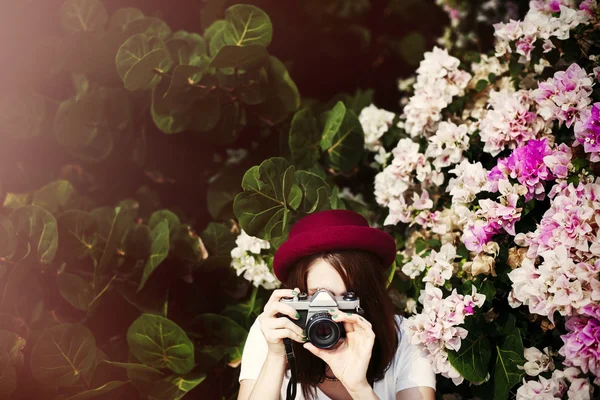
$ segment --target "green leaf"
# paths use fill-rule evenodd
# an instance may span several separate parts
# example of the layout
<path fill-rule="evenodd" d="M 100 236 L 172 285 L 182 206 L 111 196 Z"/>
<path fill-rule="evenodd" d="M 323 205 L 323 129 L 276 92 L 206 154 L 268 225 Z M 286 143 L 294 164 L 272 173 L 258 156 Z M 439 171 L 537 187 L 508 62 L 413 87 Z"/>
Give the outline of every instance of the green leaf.
<path fill-rule="evenodd" d="M 249 332 L 230 318 L 215 314 L 208 313 L 200 315 L 194 319 L 194 325 L 200 325 L 202 332 L 206 332 L 221 344 L 232 346 L 242 346 Z"/>
<path fill-rule="evenodd" d="M 136 20 L 144 18 L 143 12 L 136 8 L 129 7 L 118 9 L 110 18 L 108 25 L 109 29 L 112 29 L 120 31 L 124 31 L 128 24 Z"/>
<path fill-rule="evenodd" d="M 91 255 L 97 239 L 95 235 L 96 221 L 94 217 L 89 213 L 79 210 L 69 210 L 59 216 L 57 220 L 58 224 L 58 233 L 60 238 L 58 251 L 62 254 L 59 258 L 64 259 L 72 258 L 79 260 Z"/>
<path fill-rule="evenodd" d="M 151 252 L 151 243 L 150 230 L 147 225 L 139 224 L 133 224 L 127 231 L 123 239 L 123 249 L 126 256 L 136 259 L 145 259 L 149 257 Z"/>
<path fill-rule="evenodd" d="M 17 387 L 17 375 L 15 367 L 11 363 L 8 354 L 4 352 L 0 352 L 0 398 L 7 399 L 13 394 Z"/>
<path fill-rule="evenodd" d="M 294 112 L 300 107 L 300 96 L 296 85 L 290 76 L 284 64 L 280 60 L 273 56 L 269 56 L 269 76 L 273 83 L 273 87 L 277 98 L 282 102 L 284 109 L 288 112 Z"/>
<path fill-rule="evenodd" d="M 230 258 L 230 252 L 235 246 L 236 235 L 232 233 L 230 229 L 224 223 L 210 222 L 203 232 L 201 234 L 201 238 L 211 258 L 217 256 Z"/>
<path fill-rule="evenodd" d="M 202 36 L 196 33 L 191 33 L 184 31 L 178 31 L 172 36 L 178 39 L 182 39 L 188 42 L 192 48 L 192 52 L 194 56 L 193 59 L 198 59 L 207 53 L 206 47 L 206 43 Z M 196 65 L 195 63 L 191 65 Z"/>
<path fill-rule="evenodd" d="M 198 35 L 199 41 L 195 43 L 191 39 L 187 40 L 183 38 L 173 38 L 167 41 L 165 44 L 173 61 L 177 65 L 183 65 L 202 66 L 204 62 L 202 54 L 197 51 L 202 51 L 202 47 L 204 43 L 202 38 Z M 200 46 L 197 48 L 194 46 Z"/>
<path fill-rule="evenodd" d="M 153 379 L 161 379 L 164 375 L 162 372 L 155 368 L 142 364 L 130 363 L 116 362 L 105 360 L 104 363 L 113 366 L 125 369 L 129 372 L 130 371 L 137 372 L 143 374 L 152 378 Z"/>
<path fill-rule="evenodd" d="M 145 265 L 140 283 L 138 287 L 138 292 L 142 290 L 148 279 L 157 267 L 167 258 L 169 250 L 169 223 L 167 220 L 163 220 L 152 229 L 150 236 L 152 242 L 151 247 L 151 254 Z"/>
<path fill-rule="evenodd" d="M 310 166 L 315 164 L 318 160 L 320 156 L 319 148 L 321 138 L 316 119 L 311 110 L 307 108 L 305 108 L 295 113 L 290 127 L 288 143 L 292 158 L 292 163 L 297 166 Z"/>
<path fill-rule="evenodd" d="M 251 5 L 240 4 L 229 7 L 225 12 L 225 16 L 228 23 L 223 32 L 224 39 L 226 44 L 238 46 L 259 45 L 266 47 L 271 43 L 272 37 L 272 24 L 267 14 L 257 7 Z"/>
<path fill-rule="evenodd" d="M 61 23 L 66 32 L 72 33 L 80 31 L 97 31 L 102 30 L 108 21 L 108 13 L 100 0 L 66 0 L 61 7 Z"/>
<path fill-rule="evenodd" d="M 359 120 L 355 113 L 351 110 L 346 109 L 342 102 L 338 102 L 327 118 L 321 139 L 321 149 L 327 151 L 326 156 L 326 161 L 334 170 L 343 172 L 348 171 L 355 167 L 362 158 L 364 145 L 364 134 Z"/>
<path fill-rule="evenodd" d="M 491 346 L 488 338 L 484 334 L 473 339 L 474 333 L 469 333 L 467 337 L 462 340 L 461 346 L 458 351 L 448 350 L 448 359 L 451 363 L 463 377 L 471 382 L 481 382 L 485 380 L 488 374 L 488 364 L 491 357 Z"/>
<path fill-rule="evenodd" d="M 329 186 L 322 178 L 317 175 L 307 171 L 296 171 L 295 174 L 296 181 L 298 185 L 302 190 L 303 194 L 301 203 L 298 210 L 304 213 L 311 213 L 329 209 L 330 204 L 331 190 Z"/>
<path fill-rule="evenodd" d="M 14 254 L 17 248 L 17 238 L 15 229 L 11 221 L 8 217 L 0 217 L 0 258 L 8 259 Z"/>
<path fill-rule="evenodd" d="M 106 383 L 99 387 L 81 392 L 73 396 L 67 398 L 66 400 L 84 400 L 94 398 L 103 395 L 128 383 L 124 381 L 112 381 Z"/>
<path fill-rule="evenodd" d="M 172 236 L 180 229 L 181 223 L 179 217 L 173 212 L 167 209 L 163 209 L 154 212 L 149 219 L 148 226 L 150 230 L 154 230 L 159 223 L 163 221 L 167 221 L 170 236 Z"/>
<path fill-rule="evenodd" d="M 524 349 L 520 333 L 517 330 L 517 333 L 513 333 L 506 336 L 500 346 L 496 346 L 497 356 L 494 377 L 494 400 L 504 400 L 508 398 L 510 390 L 513 386 L 522 381 L 525 371 L 517 367 L 524 365 Z"/>
<path fill-rule="evenodd" d="M 234 200 L 234 211 L 242 227 L 249 235 L 259 237 L 266 240 L 282 235 L 286 227 L 283 225 L 284 212 L 290 208 L 289 199 L 296 197 L 297 192 L 292 191 L 292 187 L 295 183 L 295 167 L 282 157 L 273 157 L 262 162 L 259 166 L 255 166 L 246 171 L 242 180 L 242 187 L 244 192 L 238 194 Z"/>
<path fill-rule="evenodd" d="M 114 215 L 109 223 L 110 229 L 106 235 L 107 239 L 102 255 L 98 264 L 95 268 L 94 273 L 93 281 L 92 285 L 96 294 L 99 292 L 102 280 L 102 276 L 108 272 L 111 262 L 117 253 L 117 249 L 122 240 L 123 236 L 132 222 L 131 220 L 131 216 L 128 211 L 121 208 L 115 210 Z"/>
<path fill-rule="evenodd" d="M 127 334 L 127 340 L 131 351 L 136 358 L 141 362 L 151 367 L 160 368 L 167 368 L 178 374 L 185 374 L 191 371 L 194 366 L 194 346 L 183 330 L 178 325 L 166 318 L 157 315 L 147 314 L 143 314 L 135 320 L 129 328 Z"/>
<path fill-rule="evenodd" d="M 339 195 L 339 190 L 338 186 L 334 186 L 332 190 L 331 199 L 331 209 L 346 209 L 346 207 L 343 200 Z"/>
<path fill-rule="evenodd" d="M 42 125 L 46 112 L 46 103 L 42 97 L 29 90 L 6 92 L 0 99 L 0 123 L 3 128 L 3 131 L 13 137 L 21 139 L 27 139 L 36 137 L 40 134 Z"/>
<path fill-rule="evenodd" d="M 27 205 L 31 203 L 32 193 L 11 193 L 7 193 L 4 201 L 3 206 L 7 208 L 13 208 L 13 209 L 21 207 Z"/>
<path fill-rule="evenodd" d="M 163 41 L 171 36 L 171 30 L 167 24 L 159 18 L 151 17 L 144 17 L 142 18 L 138 18 L 128 23 L 125 29 L 125 34 L 128 36 L 133 36 L 139 34 L 144 34 L 149 37 L 155 37 Z"/>
<path fill-rule="evenodd" d="M 116 56 L 116 64 L 119 75 L 125 84 L 125 88 L 131 91 L 150 89 L 158 84 L 161 78 L 160 74 L 168 71 L 172 64 L 171 58 L 163 42 L 155 37 L 150 37 L 143 34 L 136 34 L 128 39 L 119 49 Z"/>
<path fill-rule="evenodd" d="M 60 209 L 64 208 L 70 199 L 74 192 L 74 189 L 70 182 L 65 180 L 59 180 L 50 183 L 39 189 L 33 195 L 32 205 L 41 207 L 54 214 Z"/>
<path fill-rule="evenodd" d="M 57 276 L 57 286 L 61 294 L 66 301 L 74 307 L 82 311 L 86 311 L 94 296 L 92 287 L 89 283 L 77 275 L 69 273 L 62 273 Z"/>
<path fill-rule="evenodd" d="M 41 383 L 59 387 L 72 386 L 79 381 L 81 376 L 95 366 L 96 360 L 96 342 L 94 336 L 85 326 L 78 324 L 63 324 L 49 328 L 42 333 L 32 350 L 31 359 L 31 369 L 34 377 Z"/>
<path fill-rule="evenodd" d="M 54 131 L 59 144 L 70 149 L 75 149 L 90 145 L 99 134 L 104 117 L 102 104 L 96 96 L 86 96 L 77 100 L 73 98 L 62 102 L 59 107 L 54 119 Z"/>
<path fill-rule="evenodd" d="M 0 330 L 0 354 L 4 354 L 8 356 L 8 359 L 12 366 L 16 368 L 22 368 L 24 365 L 24 354 L 23 352 L 26 345 L 25 339 L 20 336 L 16 333 L 4 330 Z"/>
<path fill-rule="evenodd" d="M 194 372 L 183 376 L 170 376 L 161 380 L 154 382 L 148 391 L 149 393 L 149 398 L 155 400 L 179 400 L 185 396 L 190 391 L 196 387 L 205 380 L 207 374 L 200 372 Z"/>
<path fill-rule="evenodd" d="M 263 65 L 268 61 L 268 53 L 265 47 L 253 44 L 248 46 L 242 47 L 231 45 L 225 45 L 220 49 L 212 61 L 210 65 L 215 68 L 236 68 L 240 69 L 253 68 Z"/>
<path fill-rule="evenodd" d="M 476 91 L 479 92 L 483 91 L 489 84 L 489 82 L 488 81 L 484 79 L 481 79 L 477 82 L 476 87 Z"/>
<path fill-rule="evenodd" d="M 173 81 L 170 82 L 164 78 L 153 88 L 152 93 L 151 113 L 154 122 L 159 129 L 165 133 L 170 134 L 180 133 L 187 129 L 192 121 L 193 115 L 186 109 L 179 108 L 176 104 L 166 98 L 173 85 Z M 181 72 L 182 65 L 175 70 Z M 174 97 L 178 94 L 175 94 L 169 97 Z M 179 75 L 177 79 L 181 79 Z"/>
<path fill-rule="evenodd" d="M 42 208 L 33 205 L 29 206 L 25 206 L 15 209 L 10 215 L 11 221 L 16 230 L 17 235 L 24 239 L 36 252 L 39 262 L 46 264 L 50 264 L 55 257 L 58 246 L 58 238 L 57 221 L 50 213 Z"/>
<path fill-rule="evenodd" d="M 485 302 L 491 304 L 496 294 L 496 288 L 494 284 L 491 280 L 488 279 L 483 282 L 480 289 L 479 290 L 480 293 L 485 295 L 487 297 L 486 298 Z"/>

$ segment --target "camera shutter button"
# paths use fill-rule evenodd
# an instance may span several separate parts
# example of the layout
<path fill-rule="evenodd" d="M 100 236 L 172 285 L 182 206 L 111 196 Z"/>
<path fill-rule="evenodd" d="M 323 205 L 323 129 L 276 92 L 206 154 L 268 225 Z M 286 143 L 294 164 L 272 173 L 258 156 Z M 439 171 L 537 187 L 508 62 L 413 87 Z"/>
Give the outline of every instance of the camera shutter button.
<path fill-rule="evenodd" d="M 298 300 L 307 300 L 308 296 L 306 293 L 303 292 L 298 295 Z"/>
<path fill-rule="evenodd" d="M 358 299 L 357 298 L 354 292 L 348 292 L 344 295 L 343 299 L 349 301 L 354 300 Z"/>

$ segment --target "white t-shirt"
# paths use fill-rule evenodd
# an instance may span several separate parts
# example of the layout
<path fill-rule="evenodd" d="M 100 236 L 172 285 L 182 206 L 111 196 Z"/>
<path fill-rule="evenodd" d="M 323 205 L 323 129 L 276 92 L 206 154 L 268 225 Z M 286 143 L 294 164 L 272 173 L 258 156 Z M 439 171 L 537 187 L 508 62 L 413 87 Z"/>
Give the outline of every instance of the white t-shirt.
<path fill-rule="evenodd" d="M 423 386 L 436 388 L 436 378 L 430 363 L 416 346 L 412 345 L 405 331 L 402 316 L 395 315 L 395 319 L 400 324 L 399 339 L 399 345 L 391 365 L 385 374 L 383 379 L 375 382 L 373 388 L 378 397 L 383 400 L 395 400 L 397 392 L 413 387 Z M 246 379 L 257 380 L 268 351 L 267 344 L 257 318 L 250 330 L 243 351 L 239 381 Z M 289 373 L 285 373 L 281 392 L 281 398 L 286 399 L 286 391 L 289 379 Z M 317 387 L 317 400 L 331 400 Z M 300 384 L 298 383 L 296 399 L 305 400 Z"/>

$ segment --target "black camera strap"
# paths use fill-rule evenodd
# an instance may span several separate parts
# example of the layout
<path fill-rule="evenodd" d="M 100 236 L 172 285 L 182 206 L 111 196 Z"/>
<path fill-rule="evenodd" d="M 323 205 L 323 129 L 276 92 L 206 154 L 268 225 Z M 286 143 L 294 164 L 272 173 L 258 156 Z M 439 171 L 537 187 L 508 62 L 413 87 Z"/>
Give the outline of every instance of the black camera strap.
<path fill-rule="evenodd" d="M 290 380 L 289 380 L 287 388 L 287 395 L 286 400 L 294 400 L 296 396 L 297 388 L 297 381 L 295 358 L 292 343 L 290 338 L 284 338 L 283 340 L 285 348 L 287 358 L 291 374 Z"/>

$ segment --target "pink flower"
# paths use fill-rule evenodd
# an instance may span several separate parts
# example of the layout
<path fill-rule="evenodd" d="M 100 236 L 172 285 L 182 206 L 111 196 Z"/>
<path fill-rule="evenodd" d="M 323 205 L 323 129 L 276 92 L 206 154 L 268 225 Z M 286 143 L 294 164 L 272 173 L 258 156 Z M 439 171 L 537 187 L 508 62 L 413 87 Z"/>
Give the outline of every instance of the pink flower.
<path fill-rule="evenodd" d="M 564 364 L 579 367 L 585 373 L 590 372 L 597 377 L 600 377 L 600 321 L 597 317 L 600 313 L 600 305 L 591 303 L 584 307 L 582 315 L 572 317 L 568 319 L 565 326 L 569 332 L 565 335 L 560 336 L 565 345 L 558 352 L 565 357 Z"/>
<path fill-rule="evenodd" d="M 554 77 L 540 83 L 538 89 L 534 90 L 532 95 L 540 106 L 539 112 L 542 117 L 547 120 L 558 120 L 561 126 L 564 122 L 569 129 L 579 115 L 591 102 L 590 98 L 593 82 L 589 74 L 577 64 L 573 62 L 566 71 L 559 71 L 554 74 Z"/>
<path fill-rule="evenodd" d="M 584 151 L 591 154 L 590 161 L 595 162 L 600 161 L 600 103 L 595 103 L 593 106 L 582 111 L 576 123 L 574 128 L 576 140 L 575 145 L 584 145 Z"/>

